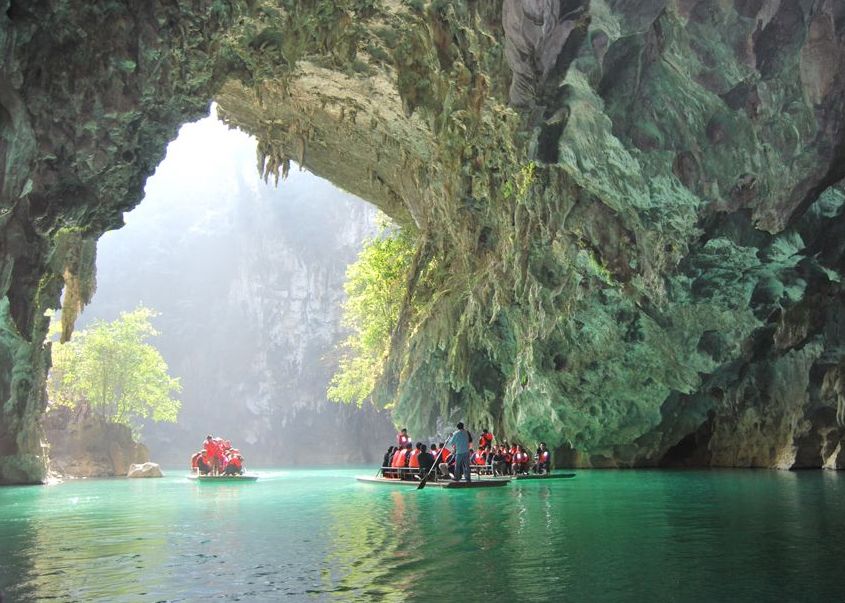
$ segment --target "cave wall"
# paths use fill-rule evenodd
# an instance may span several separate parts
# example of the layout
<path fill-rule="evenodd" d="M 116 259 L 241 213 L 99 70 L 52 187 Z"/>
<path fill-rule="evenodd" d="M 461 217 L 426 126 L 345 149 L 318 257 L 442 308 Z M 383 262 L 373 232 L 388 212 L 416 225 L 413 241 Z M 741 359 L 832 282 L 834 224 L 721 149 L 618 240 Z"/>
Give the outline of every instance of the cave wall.
<path fill-rule="evenodd" d="M 528 441 L 539 439 L 572 451 L 576 464 L 611 466 L 696 463 L 738 466 L 839 466 L 842 413 L 841 248 L 843 153 L 845 6 L 832 0 L 669 0 L 341 1 L 168 2 L 87 4 L 67 1 L 6 2 L 0 32 L 4 53 L 0 90 L 5 172 L 0 210 L 2 322 L 0 381 L 6 401 L 0 426 L 0 480 L 38 475 L 38 416 L 43 406 L 43 308 L 56 304 L 62 282 L 74 279 L 73 253 L 53 254 L 60 228 L 81 229 L 80 241 L 120 224 L 120 212 L 136 203 L 143 183 L 178 124 L 196 115 L 212 96 L 219 101 L 225 120 L 260 138 L 260 170 L 270 177 L 286 173 L 291 158 L 376 205 L 419 236 L 418 262 L 430 285 L 416 289 L 419 274 L 410 274 L 408 304 L 395 333 L 377 401 L 394 403 L 394 418 L 423 434 L 458 416 Z"/>

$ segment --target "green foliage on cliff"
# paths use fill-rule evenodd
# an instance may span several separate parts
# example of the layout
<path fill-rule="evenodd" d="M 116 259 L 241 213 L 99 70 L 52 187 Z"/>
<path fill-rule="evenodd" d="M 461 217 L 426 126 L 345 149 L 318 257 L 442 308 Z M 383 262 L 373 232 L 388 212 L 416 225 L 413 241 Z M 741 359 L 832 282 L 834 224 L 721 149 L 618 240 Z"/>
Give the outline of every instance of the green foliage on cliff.
<path fill-rule="evenodd" d="M 48 381 L 50 403 L 75 407 L 85 404 L 106 419 L 138 429 L 140 419 L 149 418 L 155 421 L 176 422 L 181 403 L 172 396 L 181 390 L 179 379 L 169 376 L 167 365 L 158 350 L 146 341 L 157 334 L 150 321 L 157 314 L 149 308 L 140 307 L 131 312 L 123 313 L 113 322 L 96 321 L 88 329 L 75 333 L 71 341 L 61 345 L 54 343 L 52 350 L 53 365 Z"/>
<path fill-rule="evenodd" d="M 337 402 L 361 404 L 371 395 L 384 370 L 384 366 L 390 347 L 391 335 L 398 321 L 406 286 L 406 282 L 415 252 L 415 243 L 412 235 L 402 229 L 391 231 L 384 229 L 381 234 L 366 243 L 356 262 L 348 266 L 345 287 L 347 298 L 344 307 L 344 325 L 353 332 L 343 344 L 345 351 L 338 371 L 333 377 L 328 392 L 329 399 Z"/>

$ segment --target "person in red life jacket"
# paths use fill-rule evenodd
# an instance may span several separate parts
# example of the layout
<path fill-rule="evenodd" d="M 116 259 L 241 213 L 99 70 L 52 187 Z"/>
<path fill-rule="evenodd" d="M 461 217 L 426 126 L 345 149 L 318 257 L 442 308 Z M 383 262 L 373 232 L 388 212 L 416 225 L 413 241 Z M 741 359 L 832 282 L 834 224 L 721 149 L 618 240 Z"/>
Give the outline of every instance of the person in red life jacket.
<path fill-rule="evenodd" d="M 411 443 L 411 438 L 408 436 L 406 427 L 404 428 L 397 434 L 397 442 L 400 448 L 400 449 L 404 449 L 407 445 Z"/>
<path fill-rule="evenodd" d="M 405 466 L 405 448 L 399 447 L 395 450 L 392 461 L 390 466 L 397 470 L 393 472 L 393 477 L 401 477 L 405 472 L 400 470 Z"/>
<path fill-rule="evenodd" d="M 547 448 L 545 442 L 541 442 L 537 452 L 536 472 L 541 474 L 550 472 L 550 452 Z"/>
<path fill-rule="evenodd" d="M 471 458 L 474 465 L 480 465 L 478 466 L 486 465 L 486 456 L 483 450 L 480 449 L 474 453 Z"/>
<path fill-rule="evenodd" d="M 409 476 L 418 473 L 420 467 L 418 458 L 421 451 L 422 443 L 416 443 L 415 447 L 411 451 L 408 457 L 408 468 L 414 470 L 409 472 Z"/>
<path fill-rule="evenodd" d="M 485 428 L 483 430 L 479 440 L 479 449 L 485 450 L 491 448 L 493 440 L 493 435 Z"/>
<path fill-rule="evenodd" d="M 500 453 L 505 463 L 508 473 L 510 473 L 513 459 L 513 455 L 507 446 L 500 446 Z"/>
<path fill-rule="evenodd" d="M 220 462 L 220 453 L 218 445 L 214 438 L 210 435 L 207 436 L 203 446 L 207 462 L 210 468 L 210 474 L 215 475 L 219 474 Z"/>
<path fill-rule="evenodd" d="M 518 446 L 513 458 L 513 472 L 515 475 L 527 473 L 528 469 L 529 457 L 522 446 Z"/>
<path fill-rule="evenodd" d="M 440 457 L 438 461 L 438 468 L 442 477 L 448 478 L 450 473 L 449 469 L 451 457 L 452 455 L 450 450 L 446 447 L 444 442 L 439 443 L 440 453 Z"/>
<path fill-rule="evenodd" d="M 243 458 L 238 450 L 232 449 L 228 457 L 226 467 L 224 471 L 224 475 L 243 475 Z"/>

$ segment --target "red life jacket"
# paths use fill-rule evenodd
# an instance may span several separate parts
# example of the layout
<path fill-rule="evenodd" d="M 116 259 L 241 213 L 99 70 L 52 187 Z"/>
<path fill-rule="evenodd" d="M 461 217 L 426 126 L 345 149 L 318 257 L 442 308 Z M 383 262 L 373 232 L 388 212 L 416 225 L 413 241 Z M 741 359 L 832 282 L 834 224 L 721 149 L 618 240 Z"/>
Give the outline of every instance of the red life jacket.
<path fill-rule="evenodd" d="M 444 447 L 441 451 L 442 453 L 441 462 L 448 462 L 449 457 L 451 456 L 451 452 L 446 448 Z"/>
<path fill-rule="evenodd" d="M 477 452 L 473 457 L 474 464 L 481 465 L 487 464 L 483 453 Z"/>
<path fill-rule="evenodd" d="M 219 450 L 218 446 L 214 440 L 206 440 L 203 445 L 203 446 L 207 459 L 212 459 L 216 456 L 218 456 Z"/>
<path fill-rule="evenodd" d="M 239 456 L 234 456 L 229 459 L 229 463 L 238 469 L 242 469 L 242 462 Z"/>
<path fill-rule="evenodd" d="M 404 461 L 405 449 L 398 449 L 394 454 L 391 464 L 392 467 L 404 467 Z"/>
<path fill-rule="evenodd" d="M 541 451 L 539 460 L 544 463 L 549 461 L 550 455 L 549 451 L 545 450 L 547 451 Z"/>
<path fill-rule="evenodd" d="M 419 468 L 419 463 L 418 456 L 420 453 L 420 449 L 414 449 L 411 453 L 409 463 L 409 468 Z"/>
<path fill-rule="evenodd" d="M 404 448 L 410 441 L 410 437 L 406 435 L 402 435 L 401 433 L 397 435 L 397 440 L 398 442 L 400 447 L 404 449 Z"/>

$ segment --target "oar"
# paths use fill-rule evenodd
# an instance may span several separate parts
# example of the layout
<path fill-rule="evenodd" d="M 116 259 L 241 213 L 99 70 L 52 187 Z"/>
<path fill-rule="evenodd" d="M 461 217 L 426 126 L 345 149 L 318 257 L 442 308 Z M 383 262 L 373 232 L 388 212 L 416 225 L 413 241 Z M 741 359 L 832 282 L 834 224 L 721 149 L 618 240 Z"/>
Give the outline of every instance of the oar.
<path fill-rule="evenodd" d="M 427 473 L 418 486 L 417 490 L 420 490 L 424 488 L 431 473 L 438 465 L 437 458 L 435 458 L 435 461 L 432 466 Z M 444 448 L 450 444 L 454 434 L 452 434 L 447 440 L 445 444 L 444 443 Z M 443 447 L 438 454 L 438 456 L 442 457 L 442 453 Z"/>

